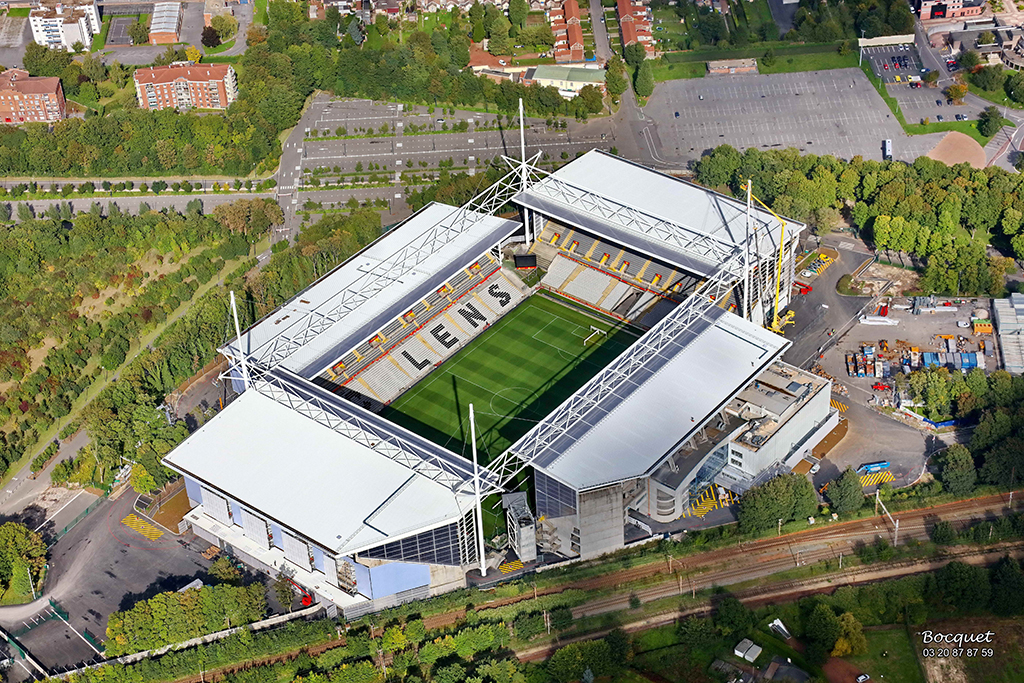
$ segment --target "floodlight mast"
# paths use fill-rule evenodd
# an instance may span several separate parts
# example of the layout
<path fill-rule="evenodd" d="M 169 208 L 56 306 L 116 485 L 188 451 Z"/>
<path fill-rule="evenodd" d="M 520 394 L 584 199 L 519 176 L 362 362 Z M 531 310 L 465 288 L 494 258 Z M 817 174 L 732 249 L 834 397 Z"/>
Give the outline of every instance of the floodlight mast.
<path fill-rule="evenodd" d="M 750 274 L 749 257 L 751 236 L 750 231 L 751 226 L 752 204 L 752 180 L 748 179 L 746 186 L 747 197 L 746 200 L 746 208 L 745 237 L 743 253 L 743 286 L 741 303 L 743 307 L 742 316 L 745 320 L 750 320 Z"/>
<path fill-rule="evenodd" d="M 480 470 L 478 461 L 476 440 L 474 407 L 470 402 L 469 407 L 469 420 L 470 424 L 475 496 L 475 515 L 476 519 L 479 568 L 482 578 L 487 574 L 482 516 L 482 501 L 480 483 Z"/>
<path fill-rule="evenodd" d="M 240 332 L 235 295 L 233 289 L 230 292 L 230 302 L 238 347 L 237 351 L 239 363 L 241 367 L 242 372 L 243 386 L 245 390 L 249 389 L 250 385 L 249 377 L 244 352 L 242 348 L 242 340 Z"/>

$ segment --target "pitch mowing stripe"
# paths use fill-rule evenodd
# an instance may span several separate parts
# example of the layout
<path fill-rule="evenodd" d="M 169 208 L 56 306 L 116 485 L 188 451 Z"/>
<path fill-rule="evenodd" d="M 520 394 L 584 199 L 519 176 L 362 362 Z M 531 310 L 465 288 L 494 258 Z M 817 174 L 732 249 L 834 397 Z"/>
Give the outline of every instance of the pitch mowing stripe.
<path fill-rule="evenodd" d="M 557 394 L 550 392 L 559 379 L 570 373 L 592 368 L 594 374 L 625 346 L 620 343 L 611 344 L 600 355 L 602 362 L 589 361 L 590 356 L 604 348 L 604 343 L 582 347 L 580 333 L 589 331 L 590 324 L 610 332 L 613 326 L 564 307 L 560 303 L 534 297 L 524 302 L 473 341 L 452 359 L 392 405 L 392 409 L 437 431 L 450 435 L 447 441 L 458 440 L 467 426 L 457 424 L 457 413 L 452 388 L 453 375 L 462 407 L 471 401 L 477 406 L 479 432 L 488 449 L 496 451 L 508 446 L 515 433 L 502 434 L 502 426 L 515 419 L 524 420 L 521 427 L 510 432 L 525 431 L 569 395 L 572 387 L 561 387 Z M 527 396 L 504 396 L 501 392 L 508 389 L 518 389 L 527 394 L 530 406 L 519 404 L 502 416 L 492 415 L 491 402 L 496 397 L 506 405 Z M 464 422 L 469 415 L 461 415 Z"/>

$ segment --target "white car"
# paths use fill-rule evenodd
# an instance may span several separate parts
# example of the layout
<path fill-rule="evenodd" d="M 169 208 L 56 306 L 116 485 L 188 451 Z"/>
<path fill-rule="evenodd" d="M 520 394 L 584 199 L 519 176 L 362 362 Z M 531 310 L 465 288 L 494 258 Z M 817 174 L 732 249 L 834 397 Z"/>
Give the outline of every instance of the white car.
<path fill-rule="evenodd" d="M 498 60 L 500 65 L 504 66 L 506 65 L 506 61 L 504 60 Z"/>

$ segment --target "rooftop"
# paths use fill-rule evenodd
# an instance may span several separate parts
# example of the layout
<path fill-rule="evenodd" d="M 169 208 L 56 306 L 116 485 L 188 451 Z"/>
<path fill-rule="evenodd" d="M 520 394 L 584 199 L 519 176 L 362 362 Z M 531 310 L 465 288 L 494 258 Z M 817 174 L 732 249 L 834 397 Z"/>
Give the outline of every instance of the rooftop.
<path fill-rule="evenodd" d="M 170 83 L 180 79 L 195 82 L 218 81 L 224 79 L 233 68 L 228 64 L 188 64 L 141 68 L 135 71 L 135 81 L 142 84 L 150 83 L 155 84 Z"/>
<path fill-rule="evenodd" d="M 181 3 L 177 2 L 162 2 L 154 4 L 154 10 L 151 19 L 149 30 L 150 33 L 176 33 L 180 27 L 181 14 L 182 8 Z"/>
<path fill-rule="evenodd" d="M 577 490 L 588 489 L 647 474 L 668 454 L 674 452 L 724 409 L 732 399 L 782 353 L 790 343 L 783 338 L 714 306 L 706 312 L 698 324 L 691 325 L 659 353 L 650 356 L 634 369 L 629 381 L 591 405 L 579 419 L 565 429 L 563 434 L 541 449 L 533 464 L 563 483 Z M 516 452 L 543 423 L 510 448 Z M 585 395 L 592 387 L 595 378 L 576 394 Z M 647 336 L 664 331 L 655 327 Z"/>
<path fill-rule="evenodd" d="M 256 389 L 249 389 L 164 458 L 165 464 L 198 480 L 213 489 L 223 491 L 243 505 L 263 513 L 296 532 L 339 554 L 349 554 L 459 519 L 471 506 L 470 496 L 454 493 L 451 489 L 314 420 Z"/>
<path fill-rule="evenodd" d="M 481 255 L 520 227 L 520 223 L 488 215 L 465 211 L 449 205 L 434 203 L 423 209 L 323 277 L 277 310 L 242 333 L 243 346 L 248 356 L 269 365 L 278 364 L 304 377 L 313 378 L 352 348 L 369 338 L 385 323 L 407 311 L 427 294 L 437 289 L 473 257 Z"/>
<path fill-rule="evenodd" d="M 0 73 L 0 91 L 11 91 L 24 94 L 54 94 L 60 89 L 60 79 L 56 77 L 31 77 L 28 72 L 20 69 L 8 69 Z"/>
<path fill-rule="evenodd" d="M 553 65 L 541 65 L 536 67 L 533 74 L 530 78 L 535 79 L 561 80 L 570 81 L 592 83 L 605 83 L 605 71 L 601 69 L 592 69 L 576 67 Z"/>
<path fill-rule="evenodd" d="M 651 256 L 701 275 L 708 275 L 716 271 L 725 256 L 738 252 L 746 237 L 746 207 L 744 202 L 594 149 L 515 197 L 514 202 L 545 213 L 612 241 L 627 243 Z M 769 212 L 755 208 L 752 212 L 762 258 L 777 254 L 781 225 Z M 803 224 L 788 220 L 786 227 L 787 243 L 803 230 Z M 574 198 L 584 194 L 599 195 L 603 205 L 598 209 Z M 699 242 L 701 249 L 690 248 Z"/>

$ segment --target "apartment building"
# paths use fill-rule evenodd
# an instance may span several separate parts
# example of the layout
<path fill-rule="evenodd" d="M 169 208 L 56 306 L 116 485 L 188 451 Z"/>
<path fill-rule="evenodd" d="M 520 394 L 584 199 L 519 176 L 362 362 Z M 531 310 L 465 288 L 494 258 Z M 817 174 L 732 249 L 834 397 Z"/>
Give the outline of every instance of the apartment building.
<path fill-rule="evenodd" d="M 3 124 L 14 125 L 31 122 L 54 122 L 66 118 L 65 100 L 59 77 L 31 77 L 28 72 L 20 69 L 8 69 L 0 74 L 0 120 Z"/>
<path fill-rule="evenodd" d="M 205 109 L 225 109 L 237 99 L 237 80 L 235 71 L 230 64 L 193 64 L 189 62 L 179 62 L 168 66 L 137 69 L 134 76 L 138 101 L 141 108 L 154 110 L 169 109 L 185 110 L 194 108 Z"/>
<path fill-rule="evenodd" d="M 51 48 L 70 49 L 77 41 L 88 47 L 91 43 L 93 36 L 100 31 L 99 12 L 95 0 L 42 0 L 28 14 L 34 42 Z"/>

